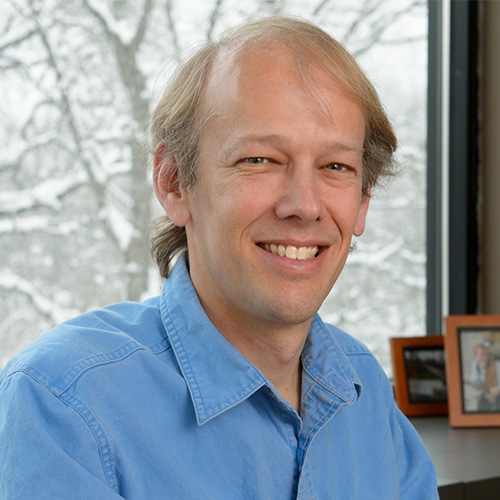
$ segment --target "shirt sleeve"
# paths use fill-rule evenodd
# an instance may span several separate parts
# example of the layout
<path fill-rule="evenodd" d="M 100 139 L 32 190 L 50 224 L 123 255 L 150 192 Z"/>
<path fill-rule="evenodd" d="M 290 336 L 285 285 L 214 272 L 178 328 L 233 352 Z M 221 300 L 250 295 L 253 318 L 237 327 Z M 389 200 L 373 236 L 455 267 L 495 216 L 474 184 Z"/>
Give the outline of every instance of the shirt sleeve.
<path fill-rule="evenodd" d="M 414 427 L 408 419 L 397 407 L 395 403 L 390 382 L 386 382 L 386 397 L 390 406 L 390 416 L 397 467 L 400 495 L 400 500 L 439 500 L 435 468 L 422 440 Z"/>
<path fill-rule="evenodd" d="M 400 496 L 401 500 L 420 500 L 425 498 L 429 500 L 438 499 L 438 491 L 435 470 L 427 451 L 412 424 L 402 414 L 398 417 L 397 432 L 397 449 L 398 471 L 400 490 Z"/>
<path fill-rule="evenodd" d="M 3 379 L 0 388 L 0 499 L 23 500 L 30 498 L 44 499 L 95 498 L 102 500 L 115 500 L 121 497 L 102 455 L 102 439 L 83 414 L 75 407 L 59 398 L 39 381 L 26 373 L 18 372 Z"/>

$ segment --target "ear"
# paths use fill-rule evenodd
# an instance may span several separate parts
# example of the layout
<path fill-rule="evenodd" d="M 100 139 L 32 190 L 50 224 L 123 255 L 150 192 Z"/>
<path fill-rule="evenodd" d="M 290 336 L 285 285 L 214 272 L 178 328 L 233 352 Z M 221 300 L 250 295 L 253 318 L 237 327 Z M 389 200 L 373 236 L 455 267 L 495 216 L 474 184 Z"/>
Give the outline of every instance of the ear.
<path fill-rule="evenodd" d="M 361 236 L 364 232 L 365 228 L 366 217 L 371 197 L 371 190 L 369 187 L 366 194 L 362 194 L 362 198 L 360 204 L 356 225 L 353 234 L 357 237 Z"/>
<path fill-rule="evenodd" d="M 167 154 L 166 146 L 161 142 L 156 148 L 154 153 L 153 184 L 156 196 L 172 223 L 178 226 L 185 226 L 191 218 L 191 214 L 189 208 L 189 200 L 188 193 L 180 187 L 179 176 L 175 158 L 171 155 Z"/>

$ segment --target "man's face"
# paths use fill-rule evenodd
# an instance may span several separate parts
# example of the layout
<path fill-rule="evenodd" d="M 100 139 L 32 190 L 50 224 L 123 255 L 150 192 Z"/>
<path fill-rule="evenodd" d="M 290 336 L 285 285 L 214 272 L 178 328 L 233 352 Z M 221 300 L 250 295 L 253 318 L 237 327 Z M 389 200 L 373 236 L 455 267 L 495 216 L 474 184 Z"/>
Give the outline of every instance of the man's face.
<path fill-rule="evenodd" d="M 352 235 L 362 235 L 369 197 L 362 196 L 362 151 L 365 133 L 365 118 L 362 109 L 354 99 L 331 83 L 319 69 L 313 72 L 313 82 L 323 105 L 307 89 L 296 68 L 284 54 L 278 50 L 246 55 L 236 63 L 234 59 L 216 64 L 203 100 L 208 111 L 214 112 L 202 132 L 197 185 L 186 192 L 183 200 L 190 215 L 186 226 L 191 278 L 207 314 L 221 330 L 229 324 L 263 328 L 267 326 L 308 324 L 331 289 L 343 267 L 348 254 Z"/>

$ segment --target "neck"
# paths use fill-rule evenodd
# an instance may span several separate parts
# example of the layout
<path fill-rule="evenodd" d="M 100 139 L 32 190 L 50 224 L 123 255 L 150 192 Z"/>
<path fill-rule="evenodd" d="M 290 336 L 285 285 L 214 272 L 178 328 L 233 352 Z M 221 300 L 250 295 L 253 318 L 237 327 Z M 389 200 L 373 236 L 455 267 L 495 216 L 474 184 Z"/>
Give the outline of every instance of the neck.
<path fill-rule="evenodd" d="M 284 339 L 282 335 L 274 336 L 266 332 L 265 337 L 254 336 L 250 338 L 227 340 L 265 375 L 275 387 L 279 394 L 293 406 L 298 413 L 300 413 L 302 372 L 301 355 L 307 332 L 295 336 L 289 331 Z"/>

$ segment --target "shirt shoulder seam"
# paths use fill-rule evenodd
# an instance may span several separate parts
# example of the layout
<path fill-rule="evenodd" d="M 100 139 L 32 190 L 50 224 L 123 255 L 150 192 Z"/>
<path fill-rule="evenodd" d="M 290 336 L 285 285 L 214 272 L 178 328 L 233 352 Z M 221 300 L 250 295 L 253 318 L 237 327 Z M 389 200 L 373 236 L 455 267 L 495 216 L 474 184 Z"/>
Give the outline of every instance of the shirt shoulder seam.
<path fill-rule="evenodd" d="M 170 343 L 161 342 L 165 344 L 164 349 L 154 349 L 158 345 L 149 348 L 140 344 L 137 341 L 133 340 L 110 352 L 92 355 L 79 362 L 74 366 L 63 376 L 59 390 L 61 397 L 74 384 L 76 380 L 82 376 L 86 372 L 94 368 L 105 365 L 122 361 L 138 351 L 149 351 L 151 354 L 156 355 L 167 350 L 171 347 Z"/>
<path fill-rule="evenodd" d="M 372 353 L 363 349 L 356 347 L 350 348 L 353 346 L 342 346 L 343 345 L 340 346 L 346 356 L 363 355 L 370 357 L 374 357 Z"/>
<path fill-rule="evenodd" d="M 57 387 L 50 384 L 49 380 L 42 374 L 33 368 L 25 366 L 24 368 L 19 368 L 8 374 L 7 379 L 18 374 L 23 374 L 44 388 L 63 404 L 73 409 L 89 429 L 95 440 L 98 451 L 103 472 L 105 478 L 112 490 L 118 493 L 118 483 L 114 467 L 114 463 L 111 452 L 111 447 L 106 436 L 104 429 L 100 424 L 98 420 L 84 403 L 74 396 L 69 396 L 68 393 L 59 393 Z"/>

